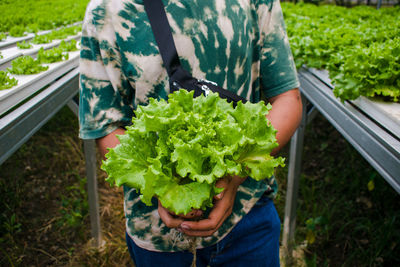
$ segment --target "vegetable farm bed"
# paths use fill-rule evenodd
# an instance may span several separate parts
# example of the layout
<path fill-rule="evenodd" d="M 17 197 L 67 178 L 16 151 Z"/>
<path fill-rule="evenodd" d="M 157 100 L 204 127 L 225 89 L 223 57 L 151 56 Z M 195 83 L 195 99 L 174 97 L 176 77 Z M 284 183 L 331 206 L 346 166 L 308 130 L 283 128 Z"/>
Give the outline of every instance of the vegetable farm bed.
<path fill-rule="evenodd" d="M 6 74 L 9 78 L 18 80 L 18 84 L 6 89 L 0 90 L 0 164 L 4 161 L 22 145 L 61 108 L 67 104 L 77 116 L 77 103 L 72 99 L 78 94 L 79 60 L 79 47 L 73 52 L 70 44 L 63 43 L 64 40 L 55 40 L 50 44 L 40 45 L 32 49 L 33 57 L 25 55 L 16 57 L 11 63 L 11 68 L 8 68 Z M 100 245 L 101 239 L 100 224 L 98 210 L 96 169 L 95 158 L 95 145 L 93 140 L 85 140 L 84 145 L 85 159 L 87 166 L 88 199 L 91 217 L 92 231 L 96 247 Z M 8 73 L 14 70 L 14 62 L 24 58 L 29 59 L 35 66 L 23 62 L 15 68 L 19 72 L 31 68 L 37 68 L 36 63 L 40 65 L 39 73 L 19 75 Z M 12 57 L 10 51 L 15 51 L 9 48 L 5 54 L 5 65 L 9 64 Z M 67 37 L 66 40 L 71 40 L 73 45 L 76 46 L 76 41 L 79 35 Z M 42 59 L 55 63 L 43 63 L 40 59 L 42 55 Z"/>
<path fill-rule="evenodd" d="M 369 97 L 361 96 L 356 99 L 349 101 L 359 109 L 371 119 L 377 123 L 389 133 L 398 138 L 400 138 L 400 103 L 385 101 L 378 97 Z M 312 68 L 307 68 L 307 71 L 311 73 L 320 80 L 333 90 L 334 86 L 332 83 L 328 72 L 323 70 L 319 70 Z"/>
<path fill-rule="evenodd" d="M 365 98 L 361 100 L 351 101 L 341 101 L 335 97 L 332 91 L 332 86 L 327 79 L 326 72 L 303 68 L 299 71 L 299 75 L 304 106 L 302 123 L 292 138 L 290 149 L 290 159 L 288 171 L 288 186 L 285 205 L 285 213 L 283 235 L 283 245 L 290 255 L 294 233 L 297 199 L 301 170 L 301 164 L 305 130 L 307 123 L 311 122 L 318 110 L 321 113 L 385 180 L 396 192 L 400 194 L 400 138 L 396 133 L 397 129 L 395 126 L 398 120 L 398 103 L 391 103 L 389 106 L 390 120 L 387 114 L 382 112 L 380 103 L 375 103 Z M 374 107 L 370 110 L 364 107 Z M 374 115 L 377 111 L 379 116 Z"/>
<path fill-rule="evenodd" d="M 65 61 L 48 64 L 49 69 L 45 71 L 38 74 L 30 75 L 11 75 L 19 81 L 18 85 L 9 89 L 1 90 L 0 93 L 0 115 L 11 109 L 18 104 L 28 98 L 35 93 L 53 81 L 57 79 L 74 68 L 78 67 L 79 61 L 79 50 L 74 52 L 70 52 L 69 60 Z"/>
<path fill-rule="evenodd" d="M 290 250 L 294 234 L 296 211 L 297 193 L 301 171 L 301 161 L 306 124 L 312 120 L 318 110 L 382 176 L 396 191 L 400 194 L 400 106 L 399 102 L 400 94 L 400 7 L 376 9 L 365 6 L 347 8 L 330 5 L 321 5 L 282 3 L 289 38 L 299 75 L 304 106 L 302 123 L 292 139 L 290 150 L 290 156 L 283 236 L 283 245 Z"/>
<path fill-rule="evenodd" d="M 342 100 L 353 100 L 361 96 L 369 97 L 376 96 L 381 96 L 389 101 L 396 102 L 400 101 L 400 7 L 387 7 L 377 10 L 373 7 L 363 6 L 348 8 L 331 5 L 322 5 L 282 3 L 289 38 L 295 61 L 298 68 L 304 65 L 311 68 L 322 69 L 329 71 L 329 75 L 332 82 L 334 95 Z"/>
<path fill-rule="evenodd" d="M 25 49 L 18 47 L 18 42 L 22 39 L 27 40 L 31 37 L 10 38 L 0 43 L 2 57 L 0 60 L 0 70 L 5 72 L 9 80 L 12 79 L 18 83 L 10 88 L 0 90 L 0 115 L 17 105 L 41 89 L 46 85 L 57 79 L 72 69 L 78 67 L 79 55 L 79 48 L 75 43 L 80 40 L 81 33 L 77 32 L 80 28 L 80 23 L 77 23 L 70 27 L 41 32 L 37 36 L 49 36 L 42 40 L 37 42 L 33 41 L 26 43 L 31 48 Z M 36 59 L 42 55 L 62 46 L 64 46 L 62 54 L 57 54 L 63 58 L 54 58 L 52 63 L 48 62 L 44 62 L 43 66 L 48 70 L 33 74 L 11 74 L 13 63 L 24 56 L 29 58 Z M 66 51 L 66 44 L 70 46 Z M 76 35 L 69 35 L 74 32 Z"/>
<path fill-rule="evenodd" d="M 47 35 L 55 31 L 75 26 L 77 26 L 81 25 L 81 22 L 77 22 L 70 25 L 64 26 L 66 27 L 57 28 L 50 30 L 41 31 L 36 33 L 29 33 L 24 36 L 18 37 L 7 36 L 6 38 L 0 41 L 0 48 L 3 52 L 7 52 L 4 50 L 18 46 L 17 45 L 17 43 L 26 42 L 27 42 L 35 38 L 35 36 L 42 36 Z"/>
<path fill-rule="evenodd" d="M 48 0 L 28 1 L 17 0 L 0 3 L 0 11 L 2 15 L 0 27 L 0 165 L 4 162 L 62 108 L 66 105 L 77 115 L 77 104 L 74 100 L 78 93 L 79 83 L 79 53 L 80 26 L 88 0 L 66 0 L 54 1 Z M 99 247 L 101 238 L 97 194 L 97 183 L 95 169 L 95 145 L 93 140 L 83 141 L 87 175 L 87 191 L 92 229 L 92 236 L 95 240 L 95 245 Z"/>
<path fill-rule="evenodd" d="M 28 49 L 21 49 L 17 47 L 17 42 L 11 44 L 5 48 L 1 48 L 1 52 L 3 57 L 0 60 L 0 70 L 6 70 L 11 65 L 11 61 L 16 58 L 23 55 L 36 56 L 39 50 L 39 49 L 43 48 L 45 50 L 58 46 L 63 41 L 67 42 L 73 40 L 79 41 L 81 37 L 81 33 L 71 36 L 66 37 L 68 38 L 62 39 L 56 39 L 49 43 L 43 44 L 32 44 L 28 42 L 32 47 Z"/>

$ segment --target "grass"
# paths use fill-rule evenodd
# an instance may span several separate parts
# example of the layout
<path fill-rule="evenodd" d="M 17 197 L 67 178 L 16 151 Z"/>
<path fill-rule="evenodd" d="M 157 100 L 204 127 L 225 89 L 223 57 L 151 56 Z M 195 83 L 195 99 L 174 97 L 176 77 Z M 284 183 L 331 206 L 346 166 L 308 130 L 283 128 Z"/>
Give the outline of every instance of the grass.
<path fill-rule="evenodd" d="M 95 249 L 91 246 L 84 161 L 81 142 L 77 136 L 77 118 L 65 107 L 49 122 L 0 167 L 0 266 L 132 266 L 124 240 L 124 221 L 122 195 L 122 190 L 118 188 L 111 188 L 104 182 L 105 174 L 98 171 L 101 222 L 105 245 L 100 249 Z M 307 128 L 304 151 L 304 159 L 299 196 L 299 204 L 297 212 L 296 249 L 299 266 L 395 266 L 400 264 L 400 208 L 400 197 L 341 136 L 322 116 L 318 116 Z M 280 188 L 276 201 L 278 211 L 283 221 L 287 166 L 277 172 Z M 281 154 L 287 156 L 287 147 Z"/>

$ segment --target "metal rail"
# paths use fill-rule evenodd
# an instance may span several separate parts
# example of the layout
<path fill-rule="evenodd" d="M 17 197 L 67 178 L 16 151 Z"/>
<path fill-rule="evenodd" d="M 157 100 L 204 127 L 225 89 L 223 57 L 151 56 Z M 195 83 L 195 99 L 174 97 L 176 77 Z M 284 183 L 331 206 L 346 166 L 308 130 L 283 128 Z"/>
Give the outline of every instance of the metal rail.
<path fill-rule="evenodd" d="M 353 103 L 347 101 L 343 103 L 334 96 L 328 82 L 325 76 L 302 68 L 299 72 L 299 77 L 301 85 L 300 89 L 305 102 L 309 101 L 350 143 L 382 176 L 400 195 L 400 140 L 393 132 L 379 124 L 368 115 L 361 110 Z M 300 177 L 301 167 L 302 148 L 304 137 L 304 126 L 313 115 L 306 112 L 303 116 L 301 125 L 291 140 L 289 169 L 288 178 L 288 192 L 286 198 L 283 237 L 283 246 L 290 255 L 294 237 L 295 221 L 298 189 L 298 185 Z"/>
<path fill-rule="evenodd" d="M 78 82 L 78 70 L 74 69 L 69 73 L 24 104 L 17 109 L 11 112 L 0 119 L 0 165 L 24 143 L 39 129 L 70 100 L 77 94 Z"/>

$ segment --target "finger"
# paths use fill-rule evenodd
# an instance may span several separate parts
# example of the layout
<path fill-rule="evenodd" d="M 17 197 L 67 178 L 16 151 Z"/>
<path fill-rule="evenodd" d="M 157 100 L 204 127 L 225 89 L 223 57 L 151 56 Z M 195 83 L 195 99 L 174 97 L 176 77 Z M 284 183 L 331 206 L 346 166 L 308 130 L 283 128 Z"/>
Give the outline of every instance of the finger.
<path fill-rule="evenodd" d="M 169 211 L 162 206 L 160 202 L 159 203 L 158 208 L 158 212 L 161 219 L 165 224 L 167 227 L 171 228 L 175 228 L 179 227 L 184 220 L 178 217 L 178 218 L 173 217 L 169 212 Z"/>
<path fill-rule="evenodd" d="M 210 213 L 208 218 L 198 221 L 184 221 L 181 225 L 181 227 L 185 232 L 189 230 L 196 231 L 211 231 L 218 228 L 227 217 L 232 211 L 232 206 L 230 203 L 231 200 L 228 197 L 216 202 L 213 209 Z"/>
<path fill-rule="evenodd" d="M 248 177 L 243 177 L 235 175 L 233 176 L 232 177 L 232 182 L 236 185 L 234 186 L 238 186 L 244 182 L 247 178 Z"/>
<path fill-rule="evenodd" d="M 225 177 L 220 179 L 216 182 L 216 187 L 219 188 L 224 188 L 224 190 L 215 196 L 214 197 L 215 200 L 221 200 L 223 197 L 227 187 L 228 187 L 229 183 L 229 178 Z"/>
<path fill-rule="evenodd" d="M 192 211 L 184 215 L 185 214 L 181 214 L 177 215 L 173 213 L 173 215 L 174 215 L 180 218 L 185 219 L 192 219 L 200 217 L 203 215 L 203 211 L 199 209 L 193 209 Z"/>
<path fill-rule="evenodd" d="M 195 222 L 191 221 L 184 221 L 181 225 L 182 230 L 186 233 L 198 234 L 202 234 L 201 232 L 208 235 L 210 231 L 215 232 L 222 224 L 226 218 L 230 215 L 232 211 L 238 185 L 236 182 L 232 182 L 231 177 L 227 177 L 228 179 L 223 178 L 219 183 L 223 184 L 227 181 L 227 185 L 225 189 L 224 197 L 220 200 L 216 200 L 214 207 L 210 213 L 208 218 L 206 219 Z"/>
<path fill-rule="evenodd" d="M 193 237 L 207 237 L 213 235 L 216 231 L 217 229 L 210 231 L 201 231 L 185 230 L 181 228 L 179 228 L 177 229 L 185 234 L 185 235 Z"/>
<path fill-rule="evenodd" d="M 205 237 L 210 236 L 216 232 L 225 220 L 230 214 L 231 213 L 225 213 L 225 214 L 220 222 L 215 227 L 210 230 L 197 230 L 189 229 L 185 228 L 185 223 L 182 228 L 182 223 L 181 225 L 178 229 L 186 234 L 186 235 L 196 237 Z"/>

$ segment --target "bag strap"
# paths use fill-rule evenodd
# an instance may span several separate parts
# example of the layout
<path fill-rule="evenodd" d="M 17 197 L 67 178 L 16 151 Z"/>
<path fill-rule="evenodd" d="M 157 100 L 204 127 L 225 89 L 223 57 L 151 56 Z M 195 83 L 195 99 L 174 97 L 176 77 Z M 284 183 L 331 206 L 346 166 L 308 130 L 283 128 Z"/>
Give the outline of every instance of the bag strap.
<path fill-rule="evenodd" d="M 164 7 L 162 0 L 143 0 L 145 10 L 149 19 L 153 33 L 159 49 L 162 58 L 168 73 L 169 77 L 170 77 L 179 69 L 181 65 L 180 61 L 175 45 L 168 20 L 165 12 Z"/>
<path fill-rule="evenodd" d="M 248 100 L 232 92 L 221 87 L 210 84 L 208 81 L 201 82 L 197 82 L 197 79 L 193 78 L 190 73 L 183 68 L 180 61 L 173 38 L 171 30 L 162 0 L 143 0 L 145 10 L 149 19 L 152 30 L 162 58 L 169 77 L 175 81 L 186 81 L 191 84 L 196 83 L 210 87 L 212 87 L 212 91 L 217 92 L 222 97 L 235 102 L 241 101 L 244 103 Z M 201 93 L 195 91 L 195 96 Z"/>

